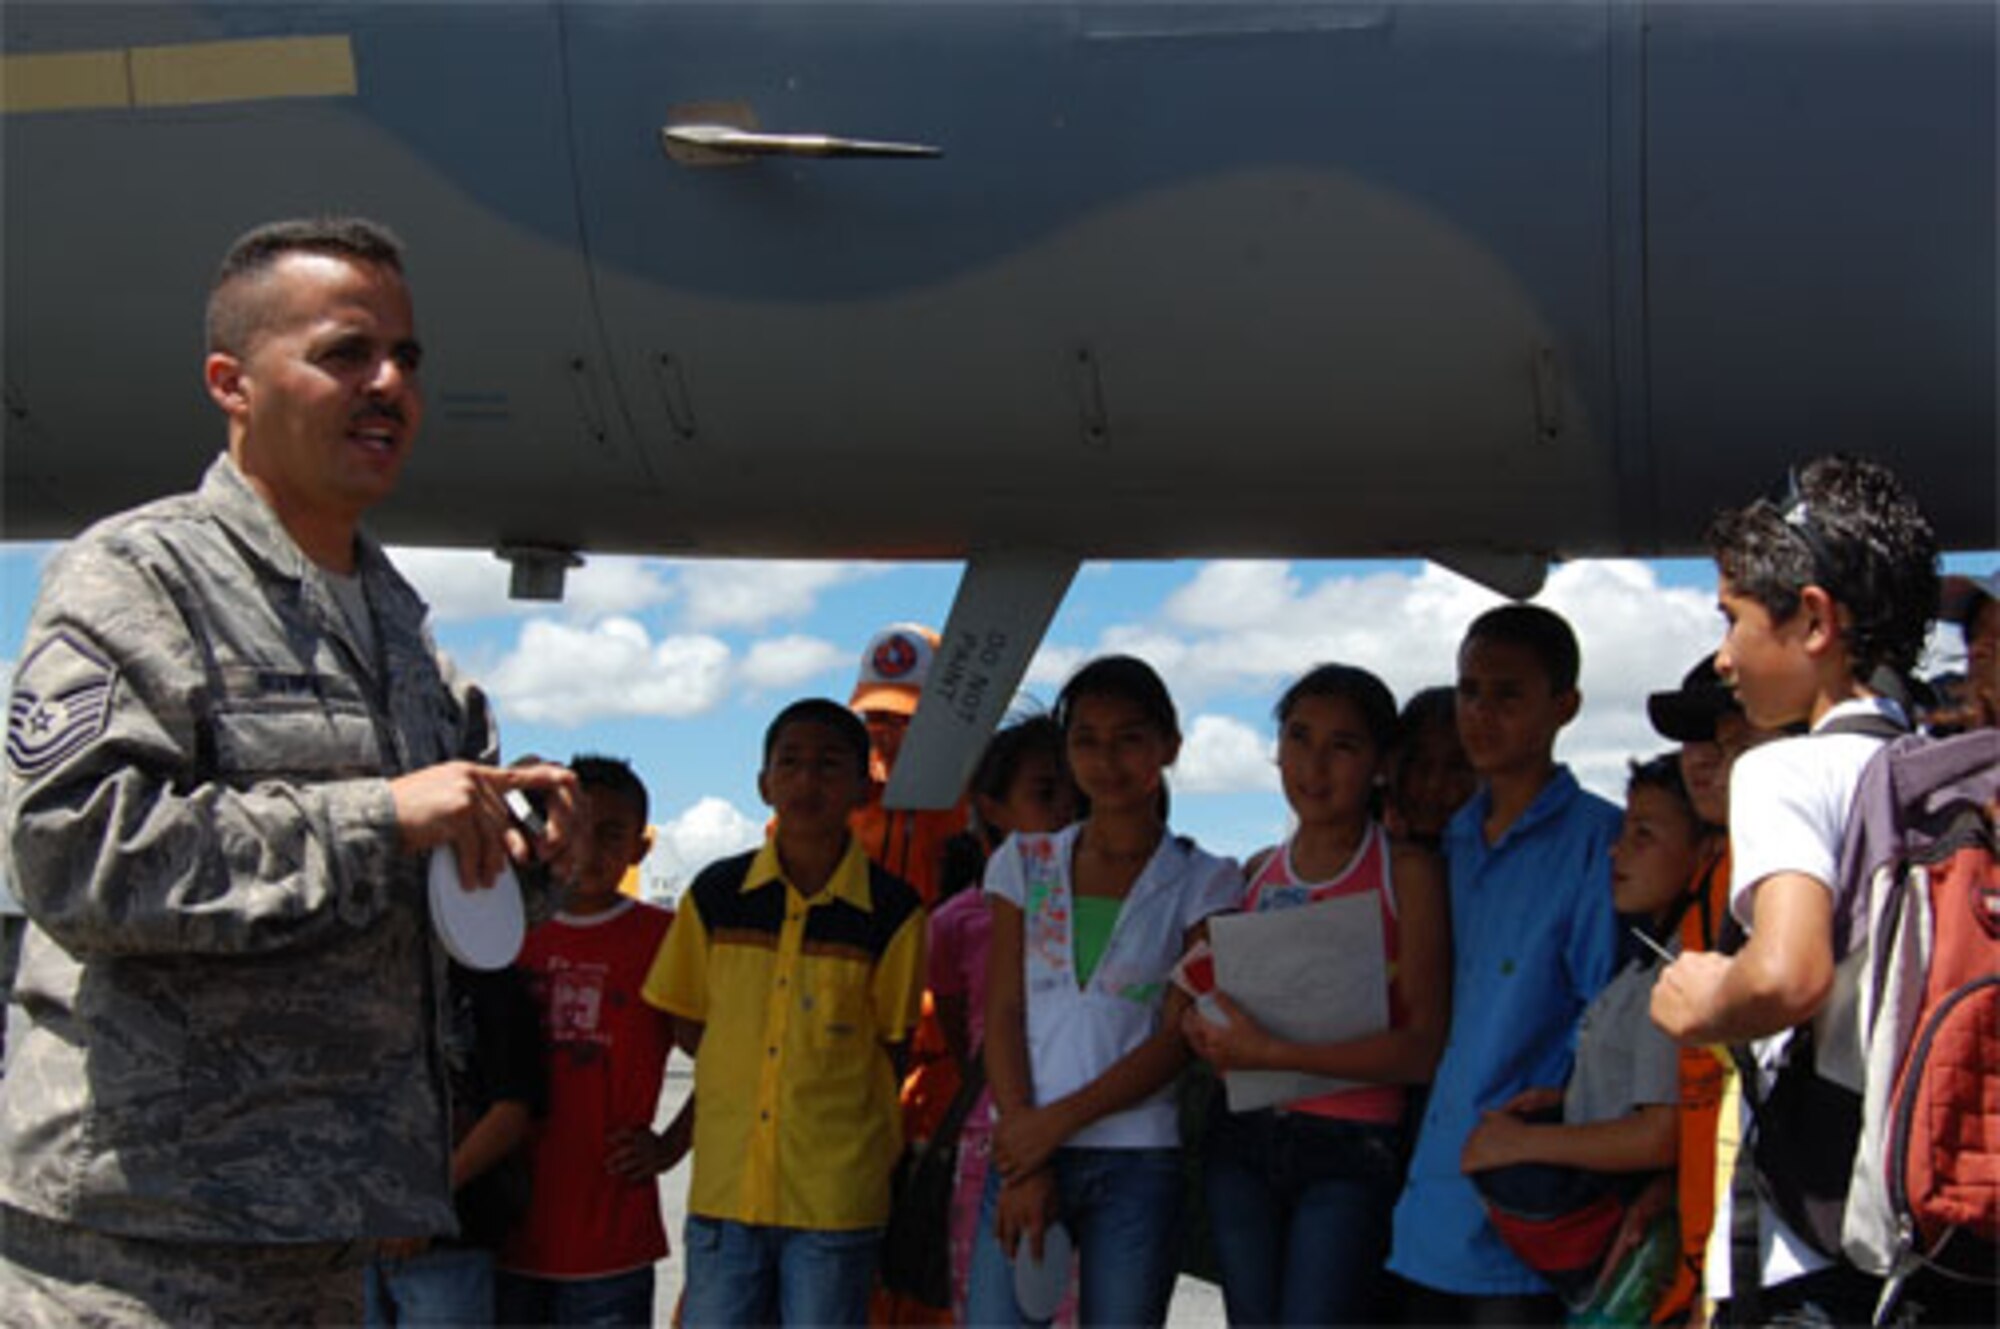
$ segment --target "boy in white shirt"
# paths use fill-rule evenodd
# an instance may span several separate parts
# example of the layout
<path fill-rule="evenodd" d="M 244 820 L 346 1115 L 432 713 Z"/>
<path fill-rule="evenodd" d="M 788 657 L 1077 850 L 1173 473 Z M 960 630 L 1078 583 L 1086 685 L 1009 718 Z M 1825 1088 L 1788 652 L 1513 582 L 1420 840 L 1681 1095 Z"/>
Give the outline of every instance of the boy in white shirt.
<path fill-rule="evenodd" d="M 1662 973 L 1650 1004 L 1654 1021 L 1683 1044 L 1752 1044 L 1767 1091 L 1791 1030 L 1813 1023 L 1835 995 L 1836 965 L 1865 938 L 1850 934 L 1837 952 L 1837 921 L 1848 903 L 1836 898 L 1838 859 L 1855 785 L 1886 732 L 1909 727 L 1891 676 L 1907 676 L 1922 649 L 1938 592 L 1937 543 L 1931 527 L 1892 473 L 1875 463 L 1829 456 L 1792 473 L 1785 496 L 1719 515 L 1707 534 L 1720 574 L 1719 602 L 1728 626 L 1715 663 L 1755 726 L 1813 731 L 1765 744 L 1739 758 L 1731 777 L 1731 911 L 1750 933 L 1736 954 L 1685 953 Z M 1880 1280 L 1819 1249 L 1759 1201 L 1754 1288 L 1723 1259 L 1710 1259 L 1706 1272 L 1719 1323 L 1867 1323 L 1873 1311 Z M 1844 1049 L 1837 1038 L 1822 1038 L 1816 1053 L 1826 1078 L 1840 1080 Z M 1718 1194 L 1717 1232 L 1730 1231 L 1733 1196 Z"/>

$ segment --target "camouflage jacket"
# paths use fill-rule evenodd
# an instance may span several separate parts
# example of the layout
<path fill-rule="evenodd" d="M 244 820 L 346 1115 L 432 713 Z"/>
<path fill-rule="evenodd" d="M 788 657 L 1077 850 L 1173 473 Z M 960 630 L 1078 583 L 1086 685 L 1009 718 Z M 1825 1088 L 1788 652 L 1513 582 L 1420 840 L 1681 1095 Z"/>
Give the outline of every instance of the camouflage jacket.
<path fill-rule="evenodd" d="M 429 931 L 422 860 L 400 852 L 387 777 L 456 757 L 491 757 L 493 730 L 479 694 L 451 686 L 424 625 L 426 607 L 371 540 L 361 540 L 359 571 L 376 630 L 378 659 L 369 658 L 328 586 L 225 456 L 211 466 L 200 489 L 106 520 L 79 538 L 48 569 L 14 679 L 6 746 L 6 826 L 13 885 L 32 919 L 16 984 L 12 1055 L 0 1093 L 0 1201 L 83 1227 L 159 1239 L 274 1242 L 453 1231 L 441 1052 L 444 960 Z"/>

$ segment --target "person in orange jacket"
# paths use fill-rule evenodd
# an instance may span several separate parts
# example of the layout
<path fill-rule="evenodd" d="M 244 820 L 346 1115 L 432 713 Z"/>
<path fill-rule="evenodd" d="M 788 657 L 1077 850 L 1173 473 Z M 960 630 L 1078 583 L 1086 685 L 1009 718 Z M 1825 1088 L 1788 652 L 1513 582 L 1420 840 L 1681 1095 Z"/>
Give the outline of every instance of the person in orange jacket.
<path fill-rule="evenodd" d="M 885 808 L 882 795 L 893 771 L 939 642 L 938 633 L 920 625 L 900 622 L 877 633 L 864 650 L 857 682 L 848 705 L 862 717 L 871 739 L 869 801 L 852 815 L 849 826 L 874 862 L 914 886 L 927 909 L 936 905 L 946 841 L 967 828 L 967 809 L 963 798 L 944 811 Z"/>
<path fill-rule="evenodd" d="M 877 632 L 865 646 L 849 706 L 861 716 L 870 738 L 870 788 L 867 801 L 850 816 L 850 830 L 873 862 L 912 885 L 928 911 L 937 905 L 946 843 L 968 827 L 967 808 L 964 798 L 945 810 L 889 809 L 882 799 L 940 641 L 937 632 L 915 623 L 897 623 Z M 909 1045 L 909 1069 L 901 1089 L 904 1140 L 929 1139 L 958 1090 L 962 1078 L 936 1017 L 932 993 L 925 991 L 921 1018 Z M 874 1324 L 923 1324 L 949 1320 L 949 1308 L 928 1308 L 878 1289 L 869 1317 Z"/>

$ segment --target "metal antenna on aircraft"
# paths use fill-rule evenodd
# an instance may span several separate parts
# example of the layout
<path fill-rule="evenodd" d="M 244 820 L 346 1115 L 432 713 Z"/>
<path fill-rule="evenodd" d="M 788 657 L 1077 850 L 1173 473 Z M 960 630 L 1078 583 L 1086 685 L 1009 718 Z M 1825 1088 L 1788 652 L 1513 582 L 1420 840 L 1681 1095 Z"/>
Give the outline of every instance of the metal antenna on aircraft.
<path fill-rule="evenodd" d="M 495 556 L 511 564 L 509 597 L 516 600 L 559 601 L 563 598 L 567 570 L 584 564 L 583 557 L 571 549 L 549 546 L 506 544 L 495 550 Z"/>

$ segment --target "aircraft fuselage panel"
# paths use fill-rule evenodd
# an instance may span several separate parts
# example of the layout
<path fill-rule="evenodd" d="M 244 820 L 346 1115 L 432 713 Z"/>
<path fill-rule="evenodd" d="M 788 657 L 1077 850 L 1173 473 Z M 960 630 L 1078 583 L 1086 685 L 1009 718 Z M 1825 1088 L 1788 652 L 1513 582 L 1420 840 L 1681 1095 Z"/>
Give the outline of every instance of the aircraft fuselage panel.
<path fill-rule="evenodd" d="M 398 541 L 702 554 L 959 558 L 981 548 L 1058 548 L 1080 556 L 1652 553 L 1691 547 L 1710 508 L 1829 446 L 1882 454 L 1905 470 L 1953 545 L 1996 544 L 1993 9 L 1956 3 L 1634 4 L 1461 3 L 1131 4 L 52 4 L 18 0 L 4 8 L 5 536 L 50 536 L 192 480 L 223 434 L 199 386 L 200 308 L 211 264 L 242 228 L 280 214 L 357 210 L 392 224 L 407 240 L 427 363 L 428 422 L 401 491 L 375 524 Z M 795 147 L 719 165 L 663 150 L 664 126 L 728 115 Z M 935 146 L 940 156 L 805 151 L 829 140 Z"/>

